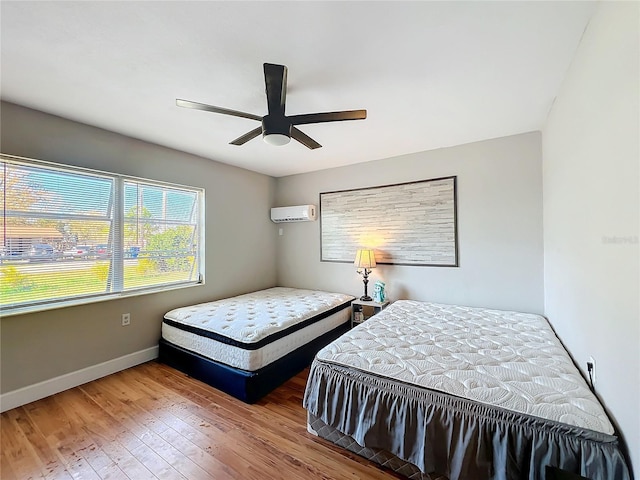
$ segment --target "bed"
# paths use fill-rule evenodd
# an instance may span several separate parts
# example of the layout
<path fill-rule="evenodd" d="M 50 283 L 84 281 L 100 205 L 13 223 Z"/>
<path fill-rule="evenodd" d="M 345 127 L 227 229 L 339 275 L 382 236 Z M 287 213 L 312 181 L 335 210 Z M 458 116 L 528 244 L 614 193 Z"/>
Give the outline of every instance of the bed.
<path fill-rule="evenodd" d="M 281 287 L 269 289 L 216 301 L 178 308 L 170 311 L 164 316 L 159 353 L 159 360 L 191 376 L 207 383 L 248 403 L 253 403 L 309 365 L 317 351 L 349 329 L 351 296 L 337 293 Z"/>
<path fill-rule="evenodd" d="M 431 480 L 543 480 L 585 478 L 596 480 L 628 480 L 630 475 L 611 422 L 546 320 L 538 315 L 403 300 L 398 301 L 319 351 L 311 367 L 304 398 L 310 432 L 388 467 L 412 479 Z"/>

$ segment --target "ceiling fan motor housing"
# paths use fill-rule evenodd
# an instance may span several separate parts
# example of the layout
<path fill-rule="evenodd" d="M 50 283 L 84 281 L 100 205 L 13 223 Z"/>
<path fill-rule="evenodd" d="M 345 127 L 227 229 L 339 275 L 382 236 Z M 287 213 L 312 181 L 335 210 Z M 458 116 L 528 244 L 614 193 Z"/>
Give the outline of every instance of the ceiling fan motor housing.
<path fill-rule="evenodd" d="M 262 118 L 262 128 L 263 140 L 268 143 L 274 145 L 283 145 L 290 142 L 292 124 L 283 116 L 267 115 Z"/>

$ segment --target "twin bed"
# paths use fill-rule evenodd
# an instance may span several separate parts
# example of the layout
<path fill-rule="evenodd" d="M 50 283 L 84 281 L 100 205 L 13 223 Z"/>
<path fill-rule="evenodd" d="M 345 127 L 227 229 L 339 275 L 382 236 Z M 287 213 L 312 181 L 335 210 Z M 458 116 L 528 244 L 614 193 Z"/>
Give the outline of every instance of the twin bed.
<path fill-rule="evenodd" d="M 280 287 L 220 301 L 174 310 L 164 317 L 159 359 L 245 401 L 254 402 L 312 362 L 304 400 L 310 432 L 394 470 L 410 478 L 424 480 L 551 480 L 563 478 L 565 471 L 594 480 L 629 480 L 630 475 L 609 419 L 545 319 L 537 315 L 400 300 L 357 327 L 349 331 L 351 296 L 331 293 Z"/>
<path fill-rule="evenodd" d="M 309 365 L 317 351 L 348 330 L 350 323 L 350 303 L 354 297 L 344 294 L 280 287 L 269 289 L 221 300 L 175 309 L 166 314 L 162 326 L 159 355 L 161 361 L 248 403 L 255 402 Z"/>

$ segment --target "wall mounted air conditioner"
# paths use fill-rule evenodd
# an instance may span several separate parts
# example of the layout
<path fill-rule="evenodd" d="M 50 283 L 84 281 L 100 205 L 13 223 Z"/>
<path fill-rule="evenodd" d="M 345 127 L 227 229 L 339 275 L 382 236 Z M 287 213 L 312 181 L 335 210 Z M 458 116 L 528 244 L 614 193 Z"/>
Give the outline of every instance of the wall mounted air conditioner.
<path fill-rule="evenodd" d="M 291 222 L 312 221 L 316 220 L 316 205 L 301 205 L 299 206 L 277 207 L 271 209 L 271 220 L 276 223 Z"/>

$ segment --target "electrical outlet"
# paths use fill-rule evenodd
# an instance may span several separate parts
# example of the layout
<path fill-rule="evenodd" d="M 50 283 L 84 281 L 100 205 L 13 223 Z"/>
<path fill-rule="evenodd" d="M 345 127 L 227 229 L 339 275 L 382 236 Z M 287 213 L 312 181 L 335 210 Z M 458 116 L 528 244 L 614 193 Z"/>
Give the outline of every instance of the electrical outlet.
<path fill-rule="evenodd" d="M 130 325 L 131 318 L 130 317 L 130 313 L 123 313 L 122 316 L 122 326 L 126 326 Z"/>
<path fill-rule="evenodd" d="M 595 360 L 592 355 L 591 357 L 590 355 L 587 365 L 587 373 L 590 374 L 590 377 L 592 385 L 595 386 L 596 384 L 596 364 Z"/>

